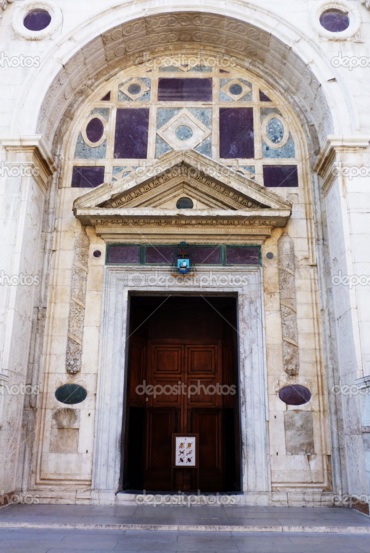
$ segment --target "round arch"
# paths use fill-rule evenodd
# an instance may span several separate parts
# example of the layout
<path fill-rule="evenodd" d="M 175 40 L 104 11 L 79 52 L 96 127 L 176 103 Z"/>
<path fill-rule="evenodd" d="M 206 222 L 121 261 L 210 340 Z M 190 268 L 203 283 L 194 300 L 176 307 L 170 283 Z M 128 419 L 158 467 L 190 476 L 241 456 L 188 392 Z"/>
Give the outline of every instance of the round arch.
<path fill-rule="evenodd" d="M 165 5 L 153 8 L 146 2 L 148 16 L 142 17 L 144 7 L 128 9 L 122 6 L 97 17 L 80 29 L 51 52 L 47 61 L 31 76 L 32 82 L 26 83 L 17 118 L 13 123 L 23 136 L 41 135 L 55 154 L 59 150 L 61 139 L 80 105 L 100 83 L 122 69 L 141 62 L 144 55 L 147 59 L 162 54 L 178 54 L 185 49 L 206 50 L 234 57 L 248 68 L 263 78 L 283 94 L 295 110 L 305 129 L 311 154 L 317 154 L 329 135 L 345 136 L 355 134 L 357 117 L 345 88 L 340 84 L 335 71 L 321 56 L 317 47 L 300 32 L 261 8 L 229 4 L 227 10 L 216 5 L 194 11 L 195 2 L 190 2 L 187 7 L 168 13 Z"/>

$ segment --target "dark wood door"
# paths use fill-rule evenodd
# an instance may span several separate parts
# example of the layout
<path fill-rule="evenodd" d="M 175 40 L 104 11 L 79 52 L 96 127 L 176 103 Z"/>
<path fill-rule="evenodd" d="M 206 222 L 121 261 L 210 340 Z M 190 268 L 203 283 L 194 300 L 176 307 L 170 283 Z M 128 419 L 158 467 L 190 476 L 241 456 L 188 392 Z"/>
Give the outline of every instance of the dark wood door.
<path fill-rule="evenodd" d="M 238 404 L 234 360 L 230 341 L 222 333 L 214 339 L 203 334 L 203 338 L 170 338 L 133 336 L 131 340 L 129 369 L 130 373 L 128 400 L 126 443 L 126 469 L 128 487 L 156 491 L 188 491 L 197 490 L 213 492 L 235 489 L 237 479 L 238 433 Z M 172 468 L 172 437 L 174 433 L 195 433 L 199 435 L 199 481 L 195 468 Z M 210 324 L 211 334 L 217 334 L 214 330 Z"/>

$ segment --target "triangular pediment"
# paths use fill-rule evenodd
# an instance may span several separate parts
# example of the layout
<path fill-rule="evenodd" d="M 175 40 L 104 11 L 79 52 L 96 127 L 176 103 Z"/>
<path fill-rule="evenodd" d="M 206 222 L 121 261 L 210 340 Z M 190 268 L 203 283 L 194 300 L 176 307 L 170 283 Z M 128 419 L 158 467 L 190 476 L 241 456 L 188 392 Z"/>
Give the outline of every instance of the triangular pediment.
<path fill-rule="evenodd" d="M 229 168 L 194 151 L 170 152 L 149 167 L 140 167 L 133 173 L 122 179 L 112 183 L 106 183 L 86 193 L 75 200 L 73 209 L 76 216 L 84 224 L 102 227 L 132 224 L 146 225 L 167 224 L 174 226 L 189 225 L 190 217 L 195 225 L 226 225 L 257 226 L 266 223 L 269 229 L 264 235 L 269 234 L 273 226 L 284 226 L 291 215 L 291 204 L 270 190 Z M 177 209 L 176 204 L 180 197 L 190 198 L 193 203 L 193 209 Z"/>
<path fill-rule="evenodd" d="M 136 172 L 116 182 L 102 185 L 78 198 L 75 202 L 74 207 L 127 208 L 163 208 L 168 205 L 171 199 L 180 195 L 194 196 L 204 208 L 229 209 L 268 209 L 291 208 L 290 204 L 274 193 L 235 171 L 194 151 L 170 152 L 148 167 L 139 167 Z"/>

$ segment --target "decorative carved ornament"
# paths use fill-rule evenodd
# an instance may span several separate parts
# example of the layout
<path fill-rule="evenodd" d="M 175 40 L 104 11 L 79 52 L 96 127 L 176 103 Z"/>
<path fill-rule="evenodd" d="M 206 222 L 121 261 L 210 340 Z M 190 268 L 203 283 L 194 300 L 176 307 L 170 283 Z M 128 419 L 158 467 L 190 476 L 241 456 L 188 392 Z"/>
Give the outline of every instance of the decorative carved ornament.
<path fill-rule="evenodd" d="M 73 375 L 81 371 L 82 345 L 84 328 L 84 324 L 86 301 L 86 285 L 88 269 L 89 239 L 83 227 L 80 233 L 77 237 L 75 242 L 73 266 L 72 269 L 71 294 L 66 358 L 66 372 Z"/>
<path fill-rule="evenodd" d="M 261 241 L 271 234 L 272 228 L 285 226 L 291 214 L 291 205 L 273 192 L 217 162 L 193 151 L 169 152 L 153 165 L 114 183 L 106 183 L 76 199 L 73 208 L 75 216 L 85 225 L 94 226 L 98 235 L 105 237 L 112 234 L 117 238 L 120 233 L 125 236 L 131 232 L 135 239 L 139 238 L 134 227 L 140 227 L 142 233 L 152 234 L 156 232 L 155 227 L 169 227 L 173 234 L 182 233 L 181 227 L 192 227 L 195 234 L 206 227 L 213 227 L 216 235 L 218 228 L 233 227 L 233 236 L 238 226 L 245 239 L 249 231 L 254 238 L 259 235 Z M 176 209 L 176 199 L 183 194 L 199 202 L 201 207 L 197 209 L 180 210 Z"/>
<path fill-rule="evenodd" d="M 292 239 L 285 234 L 280 237 L 278 244 L 279 264 L 279 280 L 281 315 L 282 327 L 283 349 L 283 364 L 285 372 L 291 376 L 295 376 L 299 374 L 299 358 L 296 301 L 295 269 L 294 244 Z"/>

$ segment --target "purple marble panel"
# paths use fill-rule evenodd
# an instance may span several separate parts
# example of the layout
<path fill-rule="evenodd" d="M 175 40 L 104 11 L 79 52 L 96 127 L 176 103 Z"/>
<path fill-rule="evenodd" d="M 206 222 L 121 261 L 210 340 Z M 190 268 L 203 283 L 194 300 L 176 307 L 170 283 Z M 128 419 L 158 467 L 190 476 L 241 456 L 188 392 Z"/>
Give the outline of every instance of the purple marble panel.
<path fill-rule="evenodd" d="M 221 255 L 219 246 L 200 246 L 198 247 L 189 248 L 189 252 L 191 263 L 194 263 L 196 265 L 207 265 L 211 264 L 213 265 L 217 265 L 221 263 Z"/>
<path fill-rule="evenodd" d="M 140 245 L 112 245 L 108 247 L 107 263 L 135 263 L 140 264 Z"/>
<path fill-rule="evenodd" d="M 160 78 L 158 84 L 158 101 L 212 101 L 212 79 L 203 79 L 191 78 L 187 79 L 177 78 Z"/>
<path fill-rule="evenodd" d="M 149 109 L 142 108 L 138 109 L 117 109 L 114 157 L 116 158 L 145 159 L 147 156 L 148 134 Z"/>
<path fill-rule="evenodd" d="M 271 102 L 271 100 L 264 92 L 260 90 L 259 93 L 259 97 L 260 101 L 264 101 Z"/>
<path fill-rule="evenodd" d="M 268 165 L 263 166 L 263 171 L 264 185 L 267 187 L 298 187 L 298 175 L 297 166 L 293 165 L 280 165 L 282 166 Z"/>
<path fill-rule="evenodd" d="M 105 167 L 99 166 L 76 166 L 73 167 L 72 180 L 72 187 L 83 188 L 93 188 L 101 185 L 104 181 Z"/>
<path fill-rule="evenodd" d="M 257 246 L 227 246 L 226 250 L 227 264 L 251 265 L 260 264 L 260 248 Z"/>
<path fill-rule="evenodd" d="M 253 112 L 253 108 L 220 108 L 220 158 L 254 158 L 254 135 Z"/>
<path fill-rule="evenodd" d="M 146 263 L 171 264 L 173 263 L 176 252 L 176 246 L 146 246 Z"/>
<path fill-rule="evenodd" d="M 111 92 L 109 92 L 100 100 L 103 101 L 110 101 L 111 97 Z"/>

